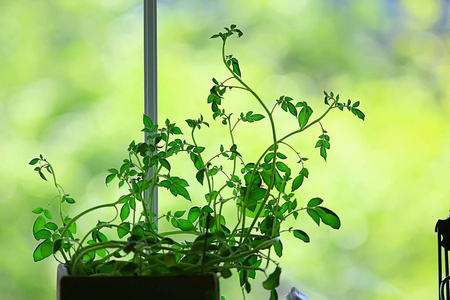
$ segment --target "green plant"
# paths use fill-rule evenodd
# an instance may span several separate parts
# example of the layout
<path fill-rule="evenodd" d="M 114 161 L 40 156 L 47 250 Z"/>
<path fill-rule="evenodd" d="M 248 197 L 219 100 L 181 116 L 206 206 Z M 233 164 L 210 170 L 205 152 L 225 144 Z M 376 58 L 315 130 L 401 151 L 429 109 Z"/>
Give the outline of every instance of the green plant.
<path fill-rule="evenodd" d="M 321 123 L 325 116 L 334 109 L 347 109 L 364 121 L 364 115 L 358 108 L 359 102 L 339 102 L 339 95 L 325 92 L 325 111 L 314 119 L 312 108 L 305 102 L 295 102 L 291 97 L 281 96 L 269 109 L 256 92 L 243 81 L 239 62 L 234 56 L 225 54 L 227 39 L 234 35 L 241 37 L 243 33 L 233 24 L 225 31 L 211 36 L 222 40 L 222 60 L 231 76 L 220 82 L 214 78 L 207 101 L 211 106 L 213 119 L 226 126 L 231 143 L 225 147 L 225 137 L 220 137 L 217 142 L 217 153 L 207 157 L 205 148 L 197 142 L 197 132 L 209 126 L 202 116 L 197 119 L 186 119 L 190 132 L 190 142 L 181 138 L 183 134 L 181 128 L 167 119 L 162 127 L 152 123 L 151 119 L 144 115 L 143 119 L 146 141 L 141 143 L 132 142 L 128 149 L 128 156 L 120 167 L 109 169 L 105 184 L 117 180 L 119 188 L 125 189 L 125 194 L 112 203 L 92 207 L 71 218 L 63 210 L 63 205 L 72 205 L 76 201 L 67 194 L 58 182 L 52 165 L 41 155 L 29 162 L 44 180 L 50 175 L 58 194 L 54 200 L 58 202 L 57 217 L 53 217 L 48 205 L 33 210 L 38 216 L 33 226 L 34 237 L 40 242 L 33 254 L 34 260 L 39 261 L 52 255 L 60 262 L 66 265 L 72 274 L 84 274 L 96 276 L 125 275 L 159 275 L 213 272 L 224 278 L 232 277 L 232 269 L 236 270 L 244 295 L 252 290 L 250 280 L 255 278 L 257 270 L 268 276 L 262 286 L 271 292 L 271 299 L 276 299 L 281 269 L 272 256 L 282 256 L 281 233 L 289 232 L 307 244 L 310 240 L 309 235 L 299 228 L 283 228 L 283 223 L 288 219 L 297 219 L 298 214 L 304 210 L 317 225 L 323 223 L 335 229 L 340 228 L 340 219 L 334 212 L 323 206 L 321 198 L 312 198 L 301 207 L 293 193 L 300 188 L 309 174 L 306 164 L 307 160 L 288 142 L 289 138 L 317 125 L 321 132 L 315 146 L 326 161 L 331 139 Z M 158 216 L 151 210 L 155 188 L 165 188 L 173 195 L 191 201 L 188 181 L 172 174 L 171 159 L 178 155 L 188 155 L 196 172 L 195 178 L 206 190 L 204 204 L 185 210 L 171 212 Z M 246 161 L 242 156 L 235 141 L 235 132 L 241 126 L 264 121 L 271 125 L 267 141 L 259 141 L 263 148 L 255 162 Z M 235 114 L 227 112 L 222 106 L 224 95 L 232 89 L 240 89 L 250 93 L 255 99 L 256 107 L 261 113 L 250 112 Z M 85 234 L 76 236 L 76 224 L 84 215 L 105 208 L 114 208 L 118 214 L 113 221 L 100 221 Z M 297 125 L 286 135 L 279 137 L 273 111 L 280 110 L 297 120 Z M 174 230 L 164 232 L 158 231 L 157 221 L 170 223 Z M 226 219 L 223 212 L 226 206 L 236 211 L 236 219 Z M 288 153 L 296 158 L 297 163 L 294 168 L 287 164 Z M 271 262 L 275 269 L 267 275 Z M 184 235 L 182 240 L 176 238 L 180 233 Z"/>

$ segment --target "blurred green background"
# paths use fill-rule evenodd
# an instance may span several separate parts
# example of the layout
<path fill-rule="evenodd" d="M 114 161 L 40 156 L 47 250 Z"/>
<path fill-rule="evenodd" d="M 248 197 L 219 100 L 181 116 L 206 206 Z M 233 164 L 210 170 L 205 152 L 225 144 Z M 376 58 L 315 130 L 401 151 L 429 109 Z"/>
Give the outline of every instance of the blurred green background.
<path fill-rule="evenodd" d="M 158 4 L 159 66 L 159 119 L 169 118 L 184 126 L 184 119 L 197 117 L 200 111 L 210 121 L 206 100 L 213 76 L 219 78 L 225 74 L 220 61 L 220 42 L 208 37 L 234 22 L 244 31 L 244 37 L 229 41 L 229 51 L 239 59 L 244 78 L 269 104 L 283 94 L 300 101 L 306 100 L 318 113 L 323 107 L 323 90 L 338 92 L 345 99 L 360 100 L 367 119 L 363 122 L 346 113 L 333 113 L 323 124 L 330 134 L 332 147 L 326 164 L 313 146 L 320 129 L 298 141 L 309 160 L 310 178 L 298 194 L 299 202 L 319 195 L 342 218 L 342 228 L 338 231 L 316 226 L 310 219 L 300 218 L 301 226 L 311 237 L 310 245 L 287 237 L 284 243 L 283 270 L 280 297 L 296 286 L 313 299 L 437 299 L 437 266 L 435 222 L 447 216 L 449 208 L 450 126 L 449 0 L 228 0 L 224 1 L 160 0 Z M 27 163 L 41 152 L 53 163 L 63 186 L 80 203 L 72 212 L 119 195 L 114 187 L 105 188 L 103 183 L 107 168 L 119 166 L 130 141 L 142 139 L 143 81 L 142 2 L 135 0 L 78 0 L 0 1 L 0 300 L 54 300 L 56 264 L 50 260 L 34 263 L 31 255 L 36 244 L 30 231 L 34 217 L 31 210 L 46 203 L 54 194 L 51 185 L 40 180 Z M 222 289 L 228 300 L 240 299 L 237 276 L 223 282 Z M 268 293 L 255 283 L 255 293 L 246 299 L 268 299 Z M 242 137 L 256 142 L 263 134 L 252 132 Z M 173 203 L 161 201 L 161 211 L 167 211 Z M 239 103 L 240 93 L 230 98 Z"/>

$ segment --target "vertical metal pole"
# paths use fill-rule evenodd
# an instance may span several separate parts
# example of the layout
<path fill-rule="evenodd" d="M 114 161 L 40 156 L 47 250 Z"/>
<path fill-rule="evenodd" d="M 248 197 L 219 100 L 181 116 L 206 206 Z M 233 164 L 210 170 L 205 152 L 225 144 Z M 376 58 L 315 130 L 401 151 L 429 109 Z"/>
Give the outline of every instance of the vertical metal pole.
<path fill-rule="evenodd" d="M 438 248 L 438 284 L 439 296 L 440 294 L 440 290 L 441 290 L 440 286 L 442 281 L 442 263 L 441 242 L 441 238 L 438 226 L 436 232 L 437 230 Z M 441 298 L 440 295 L 439 297 Z"/>
<path fill-rule="evenodd" d="M 144 113 L 152 120 L 153 124 L 157 124 L 157 0 L 143 0 L 144 16 L 144 102 Z M 158 194 L 156 189 L 155 191 L 153 201 L 152 210 L 156 215 L 154 218 L 156 221 L 158 213 Z M 149 196 L 147 192 L 147 203 L 150 203 L 148 196 Z M 146 141 L 147 139 L 147 133 L 146 135 Z"/>

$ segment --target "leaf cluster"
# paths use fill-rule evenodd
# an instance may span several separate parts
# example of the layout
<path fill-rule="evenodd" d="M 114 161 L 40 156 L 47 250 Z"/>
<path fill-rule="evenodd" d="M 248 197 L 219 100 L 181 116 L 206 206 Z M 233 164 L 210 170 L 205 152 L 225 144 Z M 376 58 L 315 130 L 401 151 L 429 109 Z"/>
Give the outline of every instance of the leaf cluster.
<path fill-rule="evenodd" d="M 310 174 L 306 165 L 308 158 L 302 156 L 298 149 L 288 143 L 289 138 L 317 125 L 321 131 L 316 146 L 326 161 L 331 139 L 321 123 L 331 110 L 345 108 L 364 121 L 364 115 L 359 108 L 359 102 L 339 103 L 339 95 L 325 93 L 325 111 L 314 118 L 313 110 L 306 101 L 297 101 L 286 95 L 274 101 L 271 111 L 255 91 L 244 82 L 238 60 L 232 55 L 225 54 L 225 46 L 228 38 L 234 35 L 241 37 L 243 33 L 234 24 L 212 37 L 222 39 L 222 60 L 230 75 L 222 81 L 213 78 L 213 84 L 206 102 L 211 105 L 212 120 L 227 126 L 230 144 L 226 145 L 224 136 L 217 139 L 216 153 L 212 154 L 199 142 L 203 138 L 198 132 L 207 130 L 210 125 L 202 116 L 186 120 L 190 133 L 185 135 L 179 126 L 167 119 L 162 125 L 154 124 L 148 116 L 143 116 L 143 131 L 146 135 L 144 142 L 129 144 L 127 156 L 118 167 L 109 169 L 104 182 L 109 185 L 115 182 L 123 193 L 117 200 L 89 208 L 70 218 L 65 212 L 65 206 L 74 204 L 75 200 L 59 185 L 53 167 L 42 155 L 29 162 L 44 181 L 50 175 L 58 195 L 46 205 L 32 210 L 37 216 L 32 229 L 34 237 L 39 243 L 33 254 L 34 261 L 39 261 L 51 256 L 67 266 L 72 274 L 102 276 L 167 275 L 212 272 L 227 279 L 236 273 L 243 291 L 249 293 L 252 289 L 251 281 L 260 273 L 267 275 L 262 287 L 270 291 L 271 299 L 276 299 L 281 272 L 281 268 L 274 258 L 283 256 L 282 236 L 287 233 L 308 244 L 310 239 L 297 218 L 300 213 L 306 213 L 317 226 L 321 223 L 339 230 L 341 223 L 336 213 L 324 206 L 321 198 L 315 197 L 307 201 L 295 195 Z M 192 202 L 189 190 L 193 181 L 204 189 L 204 200 L 201 204 L 195 203 L 187 210 L 174 209 L 158 216 L 151 208 L 157 188 L 167 189 L 172 196 Z M 235 130 L 254 130 L 250 127 L 257 122 L 268 122 L 267 140 L 257 141 L 261 146 L 259 158 L 251 162 L 241 155 L 235 136 Z M 227 113 L 222 103 L 226 92 L 237 88 L 246 91 L 254 97 L 255 107 L 252 111 Z M 114 220 L 100 221 L 86 233 L 77 234 L 77 223 L 87 214 L 91 214 L 102 209 L 114 209 L 116 213 Z M 183 156 L 195 170 L 195 178 L 183 178 L 172 172 L 172 161 L 175 156 Z M 277 128 L 284 120 L 274 120 L 274 110 L 281 110 L 298 122 L 289 134 L 279 138 Z M 235 218 L 226 218 L 224 212 L 228 206 L 235 210 Z M 158 224 L 166 222 L 172 229 L 161 233 Z M 57 204 L 57 218 L 51 213 L 50 204 L 55 200 Z M 286 227 L 286 220 L 292 220 L 296 227 Z M 292 165 L 289 158 L 293 158 L 298 162 Z"/>

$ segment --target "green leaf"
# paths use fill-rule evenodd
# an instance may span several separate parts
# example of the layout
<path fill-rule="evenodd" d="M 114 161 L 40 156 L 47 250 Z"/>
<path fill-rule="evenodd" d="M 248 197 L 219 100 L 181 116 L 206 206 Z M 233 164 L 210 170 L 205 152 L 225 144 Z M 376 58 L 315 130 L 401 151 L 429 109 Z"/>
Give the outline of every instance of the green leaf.
<path fill-rule="evenodd" d="M 274 272 L 269 275 L 267 279 L 263 282 L 263 287 L 268 290 L 273 290 L 277 287 L 279 286 L 279 281 L 281 272 L 281 268 L 280 268 L 277 266 Z"/>
<path fill-rule="evenodd" d="M 304 231 L 296 229 L 296 230 L 293 231 L 293 235 L 297 238 L 301 239 L 302 240 L 306 243 L 309 243 L 310 242 L 310 238 L 309 237 Z"/>
<path fill-rule="evenodd" d="M 300 175 L 301 173 L 304 177 L 308 178 L 309 174 L 309 172 L 307 168 L 302 168 L 301 172 L 300 170 Z M 303 160 L 305 160 L 304 158 Z"/>
<path fill-rule="evenodd" d="M 101 232 L 97 230 L 92 233 L 92 237 L 93 239 L 98 241 L 99 242 L 104 242 L 108 241 L 108 238 Z"/>
<path fill-rule="evenodd" d="M 253 121 L 257 121 L 261 120 L 265 118 L 265 116 L 261 114 L 253 114 L 251 117 L 251 118 Z"/>
<path fill-rule="evenodd" d="M 75 202 L 75 200 L 74 199 L 70 197 L 66 197 L 66 202 L 70 204 L 74 204 Z"/>
<path fill-rule="evenodd" d="M 297 115 L 297 111 L 296 107 L 292 104 L 293 103 L 287 102 L 287 107 L 289 111 L 292 115 L 296 117 Z"/>
<path fill-rule="evenodd" d="M 238 61 L 236 58 L 232 58 L 231 60 L 233 72 L 240 77 L 241 77 L 241 73 Z"/>
<path fill-rule="evenodd" d="M 152 122 L 151 118 L 144 114 L 143 117 L 143 122 L 145 126 L 145 127 L 150 128 L 153 126 L 153 122 Z"/>
<path fill-rule="evenodd" d="M 324 223 L 335 229 L 339 229 L 341 224 L 339 217 L 332 211 L 324 207 L 319 206 L 315 208 L 315 210 L 321 219 L 323 223 Z"/>
<path fill-rule="evenodd" d="M 291 170 L 290 170 L 288 166 L 282 162 L 278 161 L 280 162 L 276 162 L 276 166 L 279 171 L 286 172 L 289 174 Z"/>
<path fill-rule="evenodd" d="M 183 231 L 188 231 L 195 230 L 195 226 L 190 222 L 187 220 L 182 219 L 178 219 L 178 227 Z"/>
<path fill-rule="evenodd" d="M 352 108 L 352 113 L 356 115 L 359 119 L 365 120 L 365 115 L 361 110 L 354 108 Z"/>
<path fill-rule="evenodd" d="M 277 152 L 277 157 L 281 159 L 286 159 L 287 157 L 287 156 L 279 152 Z"/>
<path fill-rule="evenodd" d="M 320 225 L 320 218 L 316 211 L 312 209 L 307 209 L 307 212 L 308 214 L 313 220 L 317 225 Z"/>
<path fill-rule="evenodd" d="M 77 227 L 76 222 L 75 222 L 71 224 L 68 229 L 70 233 L 75 234 L 77 230 Z M 64 224 L 67 225 L 72 219 L 68 217 L 67 216 L 64 220 Z"/>
<path fill-rule="evenodd" d="M 324 141 L 321 139 L 319 140 L 318 140 L 315 146 L 315 148 L 320 147 L 322 146 Z"/>
<path fill-rule="evenodd" d="M 324 158 L 325 162 L 327 159 L 327 155 L 326 148 L 323 144 L 320 148 L 320 155 Z"/>
<path fill-rule="evenodd" d="M 183 216 L 186 211 L 178 211 L 174 213 L 174 216 L 178 218 Z"/>
<path fill-rule="evenodd" d="M 114 178 L 115 178 L 116 174 L 112 174 L 114 173 L 110 174 L 106 177 L 105 182 L 107 186 Z"/>
<path fill-rule="evenodd" d="M 52 222 L 49 222 L 45 224 L 45 228 L 55 231 L 58 229 L 58 225 Z"/>
<path fill-rule="evenodd" d="M 45 229 L 42 229 L 37 232 L 35 236 L 37 240 L 41 240 L 42 239 L 46 240 L 51 238 L 52 235 L 51 232 Z"/>
<path fill-rule="evenodd" d="M 131 226 L 130 228 L 130 223 L 126 222 L 124 222 L 119 225 L 121 226 L 117 228 L 117 231 L 119 238 L 123 238 L 125 235 L 129 233 Z"/>
<path fill-rule="evenodd" d="M 37 207 L 39 208 L 34 209 L 32 212 L 36 214 L 39 214 L 43 212 L 45 210 L 41 207 Z"/>
<path fill-rule="evenodd" d="M 265 163 L 269 163 L 273 158 L 274 157 L 274 153 L 273 152 L 269 152 L 264 158 Z"/>
<path fill-rule="evenodd" d="M 204 166 L 201 159 L 200 159 L 199 155 L 198 155 L 193 152 L 191 152 L 190 155 L 191 160 L 194 164 L 194 165 L 198 171 L 204 168 Z"/>
<path fill-rule="evenodd" d="M 304 179 L 304 175 L 300 174 L 293 180 L 292 187 L 292 192 L 298 189 L 302 184 Z"/>
<path fill-rule="evenodd" d="M 47 181 L 47 180 L 43 173 L 39 170 L 38 173 L 43 180 Z"/>
<path fill-rule="evenodd" d="M 206 169 L 202 168 L 204 169 L 199 170 L 196 174 L 196 178 L 198 182 L 202 185 L 203 185 L 205 172 L 206 172 Z"/>
<path fill-rule="evenodd" d="M 60 250 L 62 246 L 62 241 L 64 240 L 60 239 L 58 239 L 53 242 L 52 250 L 53 254 Z"/>
<path fill-rule="evenodd" d="M 35 221 L 33 227 L 33 234 L 36 240 L 39 240 L 36 235 L 39 230 L 45 229 L 45 225 L 46 223 L 45 219 L 41 214 Z"/>
<path fill-rule="evenodd" d="M 166 159 L 162 158 L 160 159 L 159 160 L 160 164 L 170 172 L 171 168 L 170 164 Z"/>
<path fill-rule="evenodd" d="M 34 165 L 38 163 L 40 159 L 39 158 L 36 158 L 32 159 L 29 163 L 29 165 Z"/>
<path fill-rule="evenodd" d="M 281 240 L 280 240 L 274 244 L 274 248 L 275 252 L 279 258 L 280 256 L 281 258 L 283 251 L 283 246 L 281 242 Z"/>
<path fill-rule="evenodd" d="M 321 204 L 324 201 L 320 198 L 314 198 L 310 200 L 307 205 L 308 207 L 309 208 L 314 207 Z"/>
<path fill-rule="evenodd" d="M 176 185 L 178 186 L 175 186 L 176 189 L 179 195 L 183 196 L 184 198 L 190 201 L 191 199 L 189 194 L 186 188 Z"/>
<path fill-rule="evenodd" d="M 193 222 L 197 220 L 200 214 L 200 208 L 198 207 L 193 207 L 189 210 L 188 217 L 188 221 L 192 223 Z"/>
<path fill-rule="evenodd" d="M 120 213 L 120 217 L 122 221 L 122 222 L 126 219 L 127 219 L 130 213 L 130 207 L 128 203 L 124 203 L 124 204 L 121 209 Z"/>
<path fill-rule="evenodd" d="M 309 119 L 313 112 L 312 108 L 308 106 L 304 106 L 301 110 L 298 116 L 298 122 L 300 126 L 300 128 L 303 128 L 308 123 Z"/>
<path fill-rule="evenodd" d="M 35 262 L 42 260 L 51 255 L 52 255 L 53 251 L 53 244 L 50 240 L 46 240 L 37 246 L 33 253 L 33 258 Z"/>
<path fill-rule="evenodd" d="M 249 199 L 256 200 L 260 200 L 264 198 L 266 191 L 266 189 L 261 188 L 258 188 L 251 190 L 249 194 Z"/>

